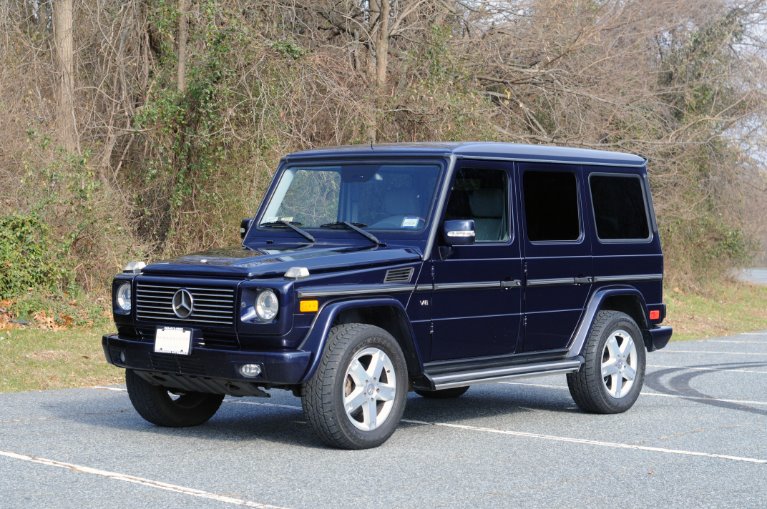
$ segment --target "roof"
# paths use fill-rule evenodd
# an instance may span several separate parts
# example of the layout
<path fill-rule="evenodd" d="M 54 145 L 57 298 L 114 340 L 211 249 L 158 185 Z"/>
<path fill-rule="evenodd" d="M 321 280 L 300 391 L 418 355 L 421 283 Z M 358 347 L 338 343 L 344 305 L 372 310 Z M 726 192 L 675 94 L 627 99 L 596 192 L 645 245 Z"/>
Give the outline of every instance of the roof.
<path fill-rule="evenodd" d="M 588 149 L 541 145 L 531 145 L 495 142 L 430 142 L 428 143 L 413 143 L 366 145 L 357 145 L 321 148 L 297 152 L 288 155 L 285 159 L 289 161 L 294 159 L 369 156 L 374 154 L 389 156 L 447 156 L 508 159 L 525 161 L 626 166 L 645 166 L 646 160 L 639 156 L 626 153 Z"/>

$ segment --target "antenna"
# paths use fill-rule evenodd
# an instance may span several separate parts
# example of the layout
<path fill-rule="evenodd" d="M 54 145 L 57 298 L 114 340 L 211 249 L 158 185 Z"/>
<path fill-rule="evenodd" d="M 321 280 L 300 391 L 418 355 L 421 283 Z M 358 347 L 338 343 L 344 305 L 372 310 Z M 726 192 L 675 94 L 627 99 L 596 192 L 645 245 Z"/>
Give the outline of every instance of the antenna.
<path fill-rule="evenodd" d="M 372 152 L 373 149 L 373 141 L 371 137 L 370 142 L 370 148 Z"/>

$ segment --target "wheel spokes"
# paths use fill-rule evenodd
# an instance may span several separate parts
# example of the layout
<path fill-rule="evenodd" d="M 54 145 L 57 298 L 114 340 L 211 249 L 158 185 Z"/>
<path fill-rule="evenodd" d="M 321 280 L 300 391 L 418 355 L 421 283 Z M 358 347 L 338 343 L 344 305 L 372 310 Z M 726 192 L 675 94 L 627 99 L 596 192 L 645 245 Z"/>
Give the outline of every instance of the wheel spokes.
<path fill-rule="evenodd" d="M 634 352 L 634 342 L 632 336 L 625 336 L 619 350 L 620 355 L 627 359 L 629 355 Z"/>
<path fill-rule="evenodd" d="M 623 382 L 623 376 L 620 372 L 612 377 L 613 395 L 614 397 L 618 398 L 622 396 Z"/>
<path fill-rule="evenodd" d="M 359 408 L 365 404 L 368 399 L 364 392 L 363 387 L 357 386 L 353 392 L 344 398 L 344 406 L 347 413 L 352 413 L 356 412 Z"/>
<path fill-rule="evenodd" d="M 364 386 L 369 376 L 367 372 L 363 366 L 358 359 L 352 361 L 347 374 L 351 376 L 354 383 L 357 387 Z"/>
<path fill-rule="evenodd" d="M 617 335 L 613 334 L 607 342 L 606 346 L 608 349 L 611 360 L 612 359 L 619 357 L 621 354 L 619 345 L 617 339 Z"/>
<path fill-rule="evenodd" d="M 375 380 L 379 380 L 384 369 L 387 359 L 384 353 L 379 350 L 374 353 L 371 357 L 371 360 L 367 370 L 367 373 Z"/>
<path fill-rule="evenodd" d="M 377 402 L 375 398 L 369 398 L 367 403 L 363 405 L 363 423 L 371 430 L 377 428 L 377 423 L 378 413 Z"/>
<path fill-rule="evenodd" d="M 611 359 L 606 362 L 603 362 L 601 367 L 602 377 L 604 378 L 618 373 L 619 369 L 615 361 Z"/>
<path fill-rule="evenodd" d="M 381 401 L 392 401 L 395 397 L 396 391 L 396 387 L 383 384 L 379 386 L 379 390 L 377 394 L 377 399 Z"/>
<path fill-rule="evenodd" d="M 397 392 L 396 374 L 391 359 L 382 349 L 370 347 L 357 352 L 350 362 L 346 371 L 346 378 L 344 386 L 343 397 L 344 410 L 354 426 L 365 431 L 371 431 L 379 427 L 388 417 L 394 404 Z"/>

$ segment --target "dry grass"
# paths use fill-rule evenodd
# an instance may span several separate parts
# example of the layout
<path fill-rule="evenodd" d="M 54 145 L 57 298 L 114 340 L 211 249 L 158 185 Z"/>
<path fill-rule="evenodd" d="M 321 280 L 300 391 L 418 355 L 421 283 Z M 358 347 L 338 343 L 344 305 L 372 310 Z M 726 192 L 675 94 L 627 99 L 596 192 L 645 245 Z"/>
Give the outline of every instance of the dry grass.
<path fill-rule="evenodd" d="M 20 328 L 0 331 L 0 392 L 10 392 L 66 388 L 118 383 L 122 381 L 122 371 L 110 365 L 105 361 L 101 346 L 101 330 L 76 328 L 76 329 L 52 331 L 35 328 Z"/>
<path fill-rule="evenodd" d="M 684 340 L 722 336 L 748 331 L 767 330 L 767 286 L 759 286 L 728 281 L 708 289 L 701 293 L 686 293 L 676 288 L 666 292 L 665 299 L 668 306 L 666 324 L 674 327 L 674 334 L 672 340 Z"/>

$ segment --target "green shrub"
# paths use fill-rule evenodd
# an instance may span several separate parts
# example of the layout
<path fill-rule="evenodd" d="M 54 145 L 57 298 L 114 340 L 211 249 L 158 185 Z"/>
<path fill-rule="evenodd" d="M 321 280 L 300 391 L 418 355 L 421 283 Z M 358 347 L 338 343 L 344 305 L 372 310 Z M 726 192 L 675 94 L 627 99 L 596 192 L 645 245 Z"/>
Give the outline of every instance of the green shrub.
<path fill-rule="evenodd" d="M 35 290 L 47 292 L 62 288 L 68 285 L 71 280 L 70 271 L 61 266 L 59 253 L 50 240 L 48 226 L 34 214 L 21 215 L 0 216 L 0 299 L 14 298 Z"/>

